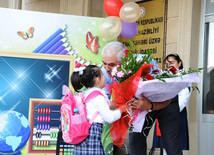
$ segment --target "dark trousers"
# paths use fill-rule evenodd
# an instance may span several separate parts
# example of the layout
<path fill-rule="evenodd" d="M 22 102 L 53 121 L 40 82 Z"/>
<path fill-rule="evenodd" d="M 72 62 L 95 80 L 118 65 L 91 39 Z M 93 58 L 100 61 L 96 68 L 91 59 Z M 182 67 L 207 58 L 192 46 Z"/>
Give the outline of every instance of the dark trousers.
<path fill-rule="evenodd" d="M 141 133 L 137 133 L 133 132 L 129 134 L 129 143 L 130 155 L 146 155 L 147 149 L 147 144 L 146 139 L 152 126 L 156 119 L 157 117 L 158 119 L 160 128 L 163 141 L 167 154 L 168 155 L 182 155 L 182 151 L 180 143 L 179 134 L 179 113 L 178 98 L 176 95 L 176 97 L 172 99 L 171 104 L 166 107 L 160 110 L 153 111 L 147 114 L 146 116 L 144 125 Z"/>

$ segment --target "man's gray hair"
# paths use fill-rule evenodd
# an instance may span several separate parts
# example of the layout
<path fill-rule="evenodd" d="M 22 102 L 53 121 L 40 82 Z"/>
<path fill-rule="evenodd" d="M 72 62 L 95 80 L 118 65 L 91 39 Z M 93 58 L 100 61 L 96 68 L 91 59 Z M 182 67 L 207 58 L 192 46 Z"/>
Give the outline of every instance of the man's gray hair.
<path fill-rule="evenodd" d="M 103 49 L 102 52 L 102 56 L 104 57 L 108 57 L 114 55 L 118 56 L 117 57 L 117 61 L 121 63 L 122 60 L 120 59 L 123 57 L 125 57 L 125 52 L 122 51 L 124 51 L 128 48 L 123 44 L 119 42 L 111 42 L 107 44 L 106 44 Z"/>

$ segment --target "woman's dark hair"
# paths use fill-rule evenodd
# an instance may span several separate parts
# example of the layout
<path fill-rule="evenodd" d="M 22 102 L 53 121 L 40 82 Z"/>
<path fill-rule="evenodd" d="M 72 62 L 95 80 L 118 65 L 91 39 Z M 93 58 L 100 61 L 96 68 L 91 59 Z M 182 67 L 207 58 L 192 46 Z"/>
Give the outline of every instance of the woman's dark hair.
<path fill-rule="evenodd" d="M 178 54 L 170 54 L 166 56 L 164 60 L 165 64 L 167 59 L 168 60 L 169 57 L 174 57 L 174 58 L 179 64 L 181 61 L 181 64 L 179 68 L 179 69 L 183 69 L 183 63 Z"/>
<path fill-rule="evenodd" d="M 70 80 L 71 78 L 71 83 L 75 91 L 79 92 L 79 91 L 84 85 L 86 88 L 93 87 L 95 83 L 95 79 L 96 77 L 100 77 L 101 79 L 101 70 L 98 66 L 94 65 L 88 65 L 84 70 L 78 71 L 74 71 L 72 74 Z"/>

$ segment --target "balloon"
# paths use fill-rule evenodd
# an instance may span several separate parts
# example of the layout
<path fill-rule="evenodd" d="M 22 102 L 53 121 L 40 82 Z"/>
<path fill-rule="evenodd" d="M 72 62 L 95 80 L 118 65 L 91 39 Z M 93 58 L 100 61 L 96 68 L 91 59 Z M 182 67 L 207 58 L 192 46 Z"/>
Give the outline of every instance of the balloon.
<path fill-rule="evenodd" d="M 120 18 L 115 16 L 111 16 L 104 18 L 100 24 L 99 27 L 99 31 L 101 35 L 104 39 L 109 40 L 116 39 L 119 35 L 121 32 L 122 26 Z"/>
<path fill-rule="evenodd" d="M 138 20 L 141 14 L 141 10 L 139 5 L 138 4 L 133 2 L 130 2 L 125 4 L 121 7 L 120 12 L 120 16 L 121 20 L 125 21 L 126 22 L 130 23 L 134 22 Z"/>
<path fill-rule="evenodd" d="M 123 6 L 123 2 L 120 0 L 105 0 L 103 4 L 104 8 L 105 11 L 108 16 L 115 16 L 119 17 L 119 13 L 122 6 Z"/>
<path fill-rule="evenodd" d="M 129 23 L 122 21 L 122 25 L 121 36 L 122 36 L 126 38 L 130 38 L 134 37 L 137 33 L 138 31 L 138 27 L 136 22 L 130 23 Z"/>

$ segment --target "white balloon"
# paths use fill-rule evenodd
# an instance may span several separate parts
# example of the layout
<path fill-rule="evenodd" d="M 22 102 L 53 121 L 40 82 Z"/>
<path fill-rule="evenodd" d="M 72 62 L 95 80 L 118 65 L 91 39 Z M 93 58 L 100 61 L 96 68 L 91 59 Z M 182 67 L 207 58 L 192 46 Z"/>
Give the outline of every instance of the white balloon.
<path fill-rule="evenodd" d="M 128 2 L 130 3 L 126 3 L 121 7 L 120 12 L 120 16 L 121 20 L 122 20 L 126 22 L 131 23 L 136 22 L 139 18 L 141 14 L 141 10 L 139 5 L 138 4 L 133 2 Z"/>
<path fill-rule="evenodd" d="M 100 24 L 99 27 L 99 31 L 102 37 L 107 40 L 111 40 L 115 39 L 120 35 L 122 27 L 122 24 L 120 18 L 115 16 L 111 16 L 104 18 Z"/>

